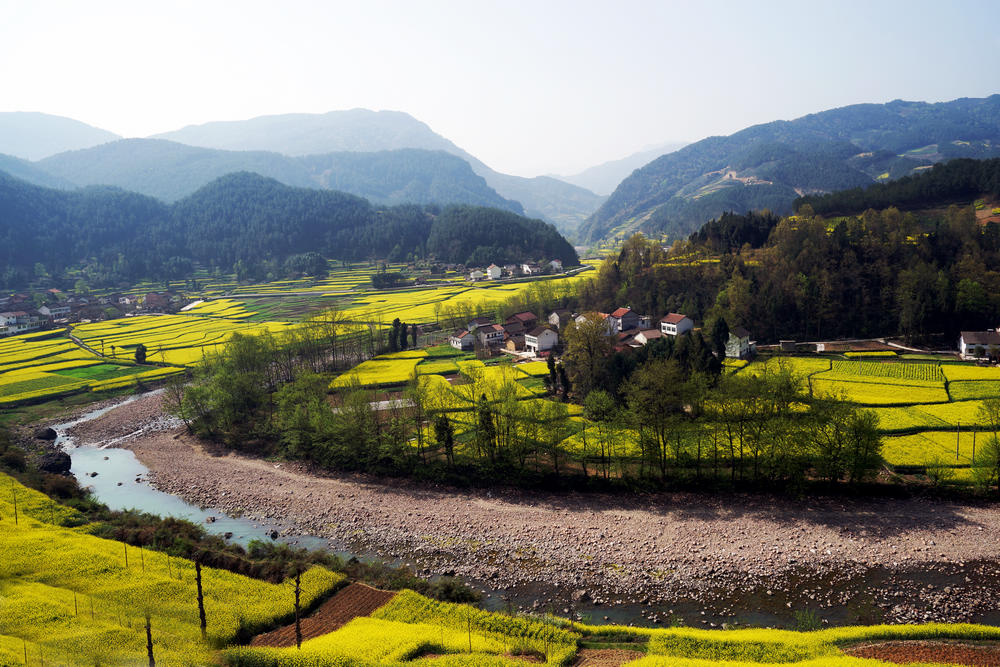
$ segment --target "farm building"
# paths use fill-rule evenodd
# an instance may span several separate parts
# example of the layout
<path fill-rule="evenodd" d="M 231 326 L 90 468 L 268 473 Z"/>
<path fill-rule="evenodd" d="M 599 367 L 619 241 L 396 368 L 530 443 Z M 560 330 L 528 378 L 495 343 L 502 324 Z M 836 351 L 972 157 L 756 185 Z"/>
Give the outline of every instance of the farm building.
<path fill-rule="evenodd" d="M 964 331 L 960 333 L 959 346 L 959 350 L 962 357 L 966 359 L 992 358 L 1000 354 L 1000 333 L 993 331 L 985 331 L 981 332 L 969 331 Z"/>
<path fill-rule="evenodd" d="M 456 349 L 465 351 L 474 349 L 474 335 L 466 330 L 461 330 L 456 332 L 449 337 L 449 344 Z"/>
<path fill-rule="evenodd" d="M 553 330 L 547 327 L 540 326 L 528 331 L 525 335 L 525 350 L 537 355 L 541 352 L 553 349 L 558 342 L 558 334 Z"/>
<path fill-rule="evenodd" d="M 469 277 L 470 280 L 477 281 L 484 279 L 485 275 L 483 271 L 477 269 L 470 272 Z"/>
<path fill-rule="evenodd" d="M 575 315 L 573 312 L 564 308 L 555 310 L 549 315 L 548 320 L 549 324 L 557 329 L 561 329 L 574 319 Z"/>
<path fill-rule="evenodd" d="M 635 334 L 632 339 L 634 343 L 643 346 L 647 344 L 651 341 L 663 337 L 664 335 L 660 329 L 644 329 Z"/>
<path fill-rule="evenodd" d="M 492 263 L 486 270 L 486 275 L 487 279 L 492 280 L 496 280 L 500 278 L 502 274 L 502 269 L 498 266 Z"/>
<path fill-rule="evenodd" d="M 620 307 L 612 312 L 608 317 L 610 324 L 612 333 L 616 333 L 639 328 L 641 317 L 639 314 L 627 307 Z"/>
<path fill-rule="evenodd" d="M 491 324 L 476 328 L 476 334 L 484 345 L 492 347 L 502 345 L 505 333 L 504 328 L 498 324 Z"/>
<path fill-rule="evenodd" d="M 527 328 L 532 328 L 537 324 L 538 318 L 534 313 L 528 312 L 519 312 L 506 319 L 506 323 L 519 322 Z"/>
<path fill-rule="evenodd" d="M 493 319 L 489 317 L 476 317 L 468 322 L 466 327 L 468 331 L 475 331 L 477 328 L 493 324 Z"/>
<path fill-rule="evenodd" d="M 67 305 L 47 304 L 39 308 L 38 312 L 52 319 L 65 317 L 69 315 L 71 308 Z"/>
<path fill-rule="evenodd" d="M 555 259 L 550 261 L 550 265 L 554 271 L 563 271 L 563 265 L 560 259 Z"/>
<path fill-rule="evenodd" d="M 744 328 L 737 326 L 730 330 L 729 336 L 726 345 L 725 355 L 729 358 L 736 358 L 743 359 L 749 356 L 751 352 L 750 333 Z"/>
<path fill-rule="evenodd" d="M 25 311 L 9 311 L 0 313 L 0 335 L 5 336 L 28 332 L 37 329 L 41 328 L 41 321 L 36 315 L 32 315 Z"/>
<path fill-rule="evenodd" d="M 680 335 L 692 330 L 695 327 L 693 321 L 685 315 L 677 313 L 670 313 L 660 319 L 660 329 L 663 334 L 675 336 Z"/>

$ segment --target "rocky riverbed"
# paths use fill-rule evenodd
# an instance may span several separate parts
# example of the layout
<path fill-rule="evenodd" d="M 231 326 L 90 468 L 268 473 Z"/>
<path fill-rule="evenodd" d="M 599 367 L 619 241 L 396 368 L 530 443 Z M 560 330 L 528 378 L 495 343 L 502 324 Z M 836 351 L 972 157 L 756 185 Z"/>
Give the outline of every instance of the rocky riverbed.
<path fill-rule="evenodd" d="M 343 549 L 409 562 L 423 575 L 454 574 L 494 590 L 522 591 L 515 601 L 524 606 L 552 605 L 559 613 L 584 605 L 592 616 L 617 605 L 638 605 L 651 623 L 676 620 L 709 626 L 750 622 L 789 622 L 797 611 L 799 623 L 848 623 L 998 620 L 1000 515 L 999 507 L 919 499 L 790 499 L 758 495 L 671 493 L 636 496 L 589 494 L 548 494 L 510 489 L 472 491 L 426 487 L 403 481 L 320 473 L 299 464 L 266 461 L 218 451 L 192 437 L 162 413 L 159 395 L 133 401 L 73 430 L 79 444 L 112 442 L 132 450 L 149 469 L 153 485 L 188 501 L 232 515 L 295 526 L 289 530 L 324 537 Z"/>

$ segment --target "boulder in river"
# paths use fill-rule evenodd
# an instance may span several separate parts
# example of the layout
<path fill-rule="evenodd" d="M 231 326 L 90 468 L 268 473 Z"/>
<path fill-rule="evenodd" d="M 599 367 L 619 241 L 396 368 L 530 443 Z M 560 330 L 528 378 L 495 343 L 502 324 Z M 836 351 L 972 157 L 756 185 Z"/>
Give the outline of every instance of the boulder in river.
<path fill-rule="evenodd" d="M 38 465 L 39 470 L 47 473 L 65 475 L 70 473 L 72 462 L 71 457 L 65 451 L 50 451 L 45 453 L 39 458 Z"/>
<path fill-rule="evenodd" d="M 51 441 L 57 439 L 57 434 L 55 430 L 49 427 L 37 429 L 35 433 L 35 438 L 40 440 L 44 440 Z"/>

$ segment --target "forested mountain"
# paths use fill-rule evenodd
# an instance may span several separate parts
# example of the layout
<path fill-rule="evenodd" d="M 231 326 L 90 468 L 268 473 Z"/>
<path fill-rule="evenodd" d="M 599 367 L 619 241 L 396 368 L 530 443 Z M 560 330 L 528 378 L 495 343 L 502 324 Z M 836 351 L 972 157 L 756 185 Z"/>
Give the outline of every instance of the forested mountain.
<path fill-rule="evenodd" d="M 272 178 L 291 186 L 335 189 L 357 195 L 379 204 L 415 203 L 470 204 L 501 207 L 520 214 L 524 212 L 519 203 L 502 198 L 471 170 L 467 162 L 444 152 L 423 150 L 382 151 L 375 153 L 337 153 L 296 157 L 261 151 L 233 151 L 203 148 L 157 139 L 127 139 L 87 149 L 59 154 L 41 161 L 37 165 L 49 173 L 79 185 L 113 185 L 172 202 L 189 195 L 208 183 L 229 173 L 248 171 Z"/>
<path fill-rule="evenodd" d="M 660 156 L 677 150 L 688 144 L 684 142 L 673 142 L 660 145 L 654 148 L 637 152 L 620 159 L 609 161 L 593 166 L 578 173 L 568 176 L 557 176 L 561 180 L 590 190 L 599 195 L 605 196 L 610 195 L 621 182 L 633 172 Z"/>
<path fill-rule="evenodd" d="M 580 238 L 591 241 L 626 234 L 633 230 L 678 238 L 696 229 L 704 222 L 728 210 L 738 212 L 767 208 L 781 214 L 790 212 L 793 201 L 799 196 L 861 186 L 911 174 L 935 163 L 958 157 L 1000 157 L 1000 94 L 983 99 L 963 99 L 937 104 L 897 101 L 886 104 L 860 104 L 817 113 L 791 121 L 780 121 L 754 126 L 727 137 L 710 137 L 655 160 L 626 178 L 603 205 L 581 228 Z"/>
<path fill-rule="evenodd" d="M 69 118 L 34 112 L 0 112 L 0 153 L 10 155 L 29 160 L 38 160 L 57 153 L 84 148 L 120 139 L 118 135 Z"/>
<path fill-rule="evenodd" d="M 399 149 L 374 152 L 344 152 L 305 156 L 295 159 L 307 168 L 314 183 L 325 188 L 352 193 L 376 203 L 389 204 L 411 203 L 416 204 L 441 203 L 472 204 L 506 209 L 522 215 L 525 211 L 519 202 L 503 198 L 480 176 L 474 173 L 466 161 L 447 152 L 417 149 Z"/>
<path fill-rule="evenodd" d="M 30 162 L 13 156 L 0 154 L 0 170 L 14 177 L 36 185 L 64 189 L 71 189 L 78 186 L 68 181 L 53 175 Z"/>
<path fill-rule="evenodd" d="M 341 192 L 291 187 L 253 173 L 237 173 L 224 176 L 171 206 L 151 197 L 114 188 L 92 187 L 70 192 L 35 186 L 0 172 L 0 287 L 17 287 L 41 270 L 58 277 L 69 267 L 79 266 L 93 286 L 142 279 L 179 279 L 190 275 L 194 263 L 226 271 L 235 270 L 240 278 L 261 279 L 286 275 L 303 264 L 295 258 L 315 252 L 327 258 L 344 259 L 431 257 L 439 261 L 461 263 L 487 257 L 496 262 L 559 259 L 571 266 L 579 261 L 571 246 L 549 224 L 496 209 L 469 206 L 449 207 L 407 205 L 380 208 L 361 198 Z"/>
<path fill-rule="evenodd" d="M 154 137 L 198 146 L 229 150 L 271 151 L 292 156 L 301 156 L 345 151 L 368 152 L 413 148 L 444 151 L 465 159 L 475 172 L 503 197 L 521 202 L 528 215 L 542 217 L 557 224 L 565 232 L 571 232 L 599 206 L 603 198 L 583 188 L 548 177 L 525 178 L 498 173 L 433 130 L 424 123 L 403 112 L 355 109 L 321 114 L 293 114 L 264 116 L 242 121 L 213 122 L 161 134 Z"/>

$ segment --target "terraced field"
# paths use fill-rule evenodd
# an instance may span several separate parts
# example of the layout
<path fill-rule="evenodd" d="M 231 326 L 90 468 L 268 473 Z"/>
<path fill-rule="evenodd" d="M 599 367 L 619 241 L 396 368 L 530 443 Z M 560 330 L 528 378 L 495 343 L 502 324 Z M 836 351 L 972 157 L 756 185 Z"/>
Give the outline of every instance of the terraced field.
<path fill-rule="evenodd" d="M 976 366 L 972 364 L 940 363 L 929 358 L 926 363 L 900 362 L 895 358 L 883 361 L 859 353 L 854 359 L 782 357 L 772 359 L 766 364 L 755 362 L 742 372 L 762 373 L 770 365 L 788 365 L 805 377 L 813 396 L 831 396 L 872 408 L 878 419 L 880 429 L 885 436 L 884 449 L 887 462 L 897 466 L 951 466 L 959 478 L 968 477 L 975 437 L 981 448 L 989 433 L 972 434 L 971 430 L 984 428 L 980 411 L 984 399 L 1000 398 L 1000 368 Z"/>
<path fill-rule="evenodd" d="M 31 334 L 0 339 L 0 406 L 8 406 L 26 402 L 49 399 L 87 391 L 99 391 L 134 385 L 136 381 L 159 379 L 182 371 L 177 368 L 165 368 L 136 365 L 126 359 L 116 362 L 102 358 L 82 348 L 57 331 Z"/>
<path fill-rule="evenodd" d="M 150 614 L 156 662 L 166 665 L 212 664 L 215 645 L 231 643 L 240 630 L 270 627 L 293 611 L 294 593 L 288 584 L 270 584 L 206 566 L 202 573 L 209 641 L 201 640 L 193 563 L 88 535 L 85 528 L 68 528 L 83 522 L 79 515 L 0 473 L 0 514 L 3 518 L 3 538 L 0 542 L 0 580 L 4 581 L 0 604 L 0 665 L 23 664 L 23 652 L 27 651 L 32 664 L 69 665 L 91 664 L 114 665 L 146 664 L 145 612 Z M 303 576 L 304 604 L 329 590 L 343 580 L 340 575 L 315 567 Z M 15 498 L 18 520 L 13 522 Z M 17 661 L 9 661 L 12 647 Z"/>

